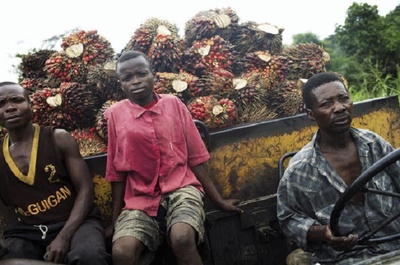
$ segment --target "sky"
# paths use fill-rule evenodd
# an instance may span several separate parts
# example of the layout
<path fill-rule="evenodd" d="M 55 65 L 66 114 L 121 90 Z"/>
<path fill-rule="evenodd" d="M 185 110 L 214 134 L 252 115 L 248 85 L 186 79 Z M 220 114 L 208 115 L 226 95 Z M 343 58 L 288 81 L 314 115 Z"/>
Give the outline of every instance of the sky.
<path fill-rule="evenodd" d="M 26 54 L 33 49 L 41 49 L 44 40 L 78 28 L 82 30 L 95 30 L 110 42 L 114 50 L 118 53 L 127 44 L 136 29 L 149 18 L 157 18 L 166 20 L 176 25 L 179 29 L 183 38 L 185 23 L 195 16 L 198 12 L 229 7 L 235 11 L 239 18 L 239 23 L 250 21 L 258 23 L 269 23 L 283 29 L 283 44 L 291 44 L 293 35 L 311 32 L 323 39 L 334 33 L 336 25 L 343 25 L 347 14 L 347 10 L 354 2 L 378 6 L 379 15 L 384 16 L 400 4 L 400 0 L 366 0 L 362 1 L 346 0 L 278 0 L 274 1 L 266 0 L 207 0 L 195 1 L 173 0 L 143 0 L 139 1 L 131 0 L 113 0 L 109 1 L 77 0 L 60 1 L 54 0 L 13 0 L 11 1 L 1 1 L 0 32 L 1 39 L 0 44 L 0 81 L 19 81 L 13 65 L 19 65 L 20 60 L 14 57 L 17 53 Z M 61 50 L 60 46 L 56 46 L 55 50 Z"/>

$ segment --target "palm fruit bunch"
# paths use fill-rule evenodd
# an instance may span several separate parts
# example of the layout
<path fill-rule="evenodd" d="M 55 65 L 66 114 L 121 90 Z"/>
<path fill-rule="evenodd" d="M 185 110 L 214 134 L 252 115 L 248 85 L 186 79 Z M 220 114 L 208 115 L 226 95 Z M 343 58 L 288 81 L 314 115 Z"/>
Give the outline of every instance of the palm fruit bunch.
<path fill-rule="evenodd" d="M 70 113 L 68 113 L 62 108 L 63 100 L 60 88 L 44 88 L 44 89 L 35 91 L 31 96 L 31 101 L 33 116 L 33 122 L 40 125 L 49 126 L 54 126 L 62 128 L 68 131 L 71 131 L 79 127 L 76 120 Z"/>
<path fill-rule="evenodd" d="M 163 26 L 158 29 L 159 33 L 153 40 L 148 53 L 148 58 L 152 64 L 154 72 L 172 72 L 177 73 L 180 71 L 182 62 L 181 62 L 185 46 L 184 42 L 181 38 L 172 36 L 166 27 Z"/>
<path fill-rule="evenodd" d="M 187 105 L 188 109 L 191 114 L 193 119 L 196 119 L 201 121 L 205 124 L 208 129 L 213 130 L 217 129 L 231 126 L 235 124 L 236 120 L 236 106 L 232 101 L 227 98 L 220 98 L 216 96 L 211 95 L 209 96 L 198 97 L 190 101 Z"/>
<path fill-rule="evenodd" d="M 20 81 L 20 85 L 28 91 L 29 93 L 30 94 L 36 91 L 37 90 L 39 90 L 49 86 L 49 85 L 46 78 L 42 77 L 38 78 L 24 78 Z"/>
<path fill-rule="evenodd" d="M 247 104 L 240 109 L 238 109 L 237 119 L 237 123 L 242 124 L 242 123 L 259 122 L 266 121 L 278 118 L 278 114 L 275 112 L 273 108 L 269 106 L 269 102 L 267 98 L 266 97 L 262 97 L 256 102 L 252 102 L 248 104 Z"/>
<path fill-rule="evenodd" d="M 78 128 L 85 128 L 90 127 L 94 123 L 95 119 L 95 115 L 100 106 L 99 100 L 92 91 L 88 89 L 86 84 L 79 83 L 73 82 L 63 82 L 60 87 L 60 92 L 62 99 L 62 107 L 64 112 L 68 113 L 73 116 L 76 120 Z"/>
<path fill-rule="evenodd" d="M 181 101 L 185 104 L 190 100 L 191 96 L 191 91 L 196 90 L 196 82 L 199 78 L 182 70 L 180 73 L 175 73 L 159 72 L 155 74 L 154 92 L 161 94 L 171 94 L 176 96 L 181 99 Z"/>
<path fill-rule="evenodd" d="M 94 95 L 98 97 L 101 104 L 110 99 L 113 99 L 118 101 L 126 98 L 126 94 L 122 89 L 115 71 L 116 64 L 116 60 L 110 60 L 103 64 L 99 64 L 94 66 L 90 66 L 88 71 L 87 78 L 87 85 L 88 89 L 92 91 Z"/>
<path fill-rule="evenodd" d="M 281 54 L 282 57 L 287 57 L 289 62 L 287 67 L 289 72 L 286 78 L 291 80 L 295 80 L 301 78 L 308 79 L 313 75 L 322 72 L 326 72 L 325 65 L 329 62 L 330 58 L 328 53 L 324 51 L 323 47 L 317 44 L 313 43 L 301 43 L 295 45 L 289 46 L 284 48 Z"/>
<path fill-rule="evenodd" d="M 289 75 L 289 67 L 290 61 L 287 57 L 277 54 L 279 55 L 273 55 L 266 66 L 263 71 L 265 76 L 268 76 L 270 80 L 273 80 L 273 86 L 277 87 L 279 84 L 287 79 Z"/>
<path fill-rule="evenodd" d="M 31 96 L 33 115 L 33 121 L 41 125 L 51 125 L 63 128 L 69 131 L 79 128 L 89 127 L 94 121 L 94 116 L 93 112 L 96 111 L 96 99 L 86 88 L 85 84 L 70 82 L 63 82 L 59 88 L 46 88 L 34 92 Z"/>
<path fill-rule="evenodd" d="M 87 64 L 83 64 L 79 59 L 67 55 L 65 51 L 60 51 L 52 54 L 45 64 L 45 70 L 49 79 L 53 82 L 77 82 L 84 83 L 86 82 L 86 78 L 88 66 Z"/>
<path fill-rule="evenodd" d="M 201 40 L 205 38 L 211 38 L 218 35 L 227 40 L 228 40 L 233 33 L 234 33 L 239 21 L 239 18 L 236 13 L 230 8 L 222 8 L 220 9 L 214 9 L 207 11 L 203 11 L 199 12 L 192 18 L 185 23 L 185 38 L 186 44 L 189 48 L 195 40 Z"/>
<path fill-rule="evenodd" d="M 62 51 L 53 54 L 46 62 L 45 68 L 48 76 L 58 79 L 62 82 L 76 82 L 85 83 L 88 70 L 88 67 L 104 63 L 113 58 L 114 52 L 109 41 L 100 35 L 94 30 L 87 31 L 79 30 L 78 32 L 70 34 L 62 39 L 61 47 Z"/>
<path fill-rule="evenodd" d="M 103 141 L 107 142 L 108 137 L 107 126 L 107 122 L 104 115 L 105 110 L 109 108 L 111 106 L 118 102 L 119 101 L 114 99 L 110 99 L 108 100 L 102 104 L 102 106 L 97 112 L 95 116 L 95 128 L 97 133 L 103 140 Z"/>
<path fill-rule="evenodd" d="M 218 35 L 210 38 L 203 39 L 199 41 L 194 41 L 193 45 L 188 49 L 185 50 L 182 60 L 183 63 L 182 68 L 186 71 L 199 77 L 204 74 L 208 71 L 212 69 L 220 68 L 225 70 L 232 71 L 235 56 L 233 46 L 230 42 L 225 40 Z"/>
<path fill-rule="evenodd" d="M 90 31 L 79 30 L 78 32 L 70 34 L 69 36 L 63 38 L 61 45 L 62 48 L 70 58 L 80 58 L 83 64 L 91 65 L 95 65 L 102 64 L 109 60 L 113 57 L 114 53 L 111 44 L 107 39 L 102 36 L 98 34 L 97 30 L 88 30 Z"/>
<path fill-rule="evenodd" d="M 56 53 L 56 51 L 54 50 L 42 49 L 44 50 L 39 50 L 22 56 L 20 65 L 19 66 L 19 70 L 21 71 L 23 79 L 24 78 L 45 78 L 46 76 L 46 72 L 44 69 L 45 64 L 52 54 Z"/>
<path fill-rule="evenodd" d="M 263 106 L 263 99 L 267 97 L 273 90 L 273 80 L 270 80 L 269 77 L 264 74 L 264 72 L 255 70 L 251 72 L 245 73 L 238 77 L 233 79 L 233 92 L 230 96 L 230 98 L 235 104 L 239 110 L 244 109 L 247 105 L 251 104 L 255 106 Z"/>
<path fill-rule="evenodd" d="M 287 80 L 280 83 L 278 87 L 269 97 L 269 104 L 275 111 L 278 115 L 278 117 L 285 117 L 295 115 L 304 112 L 304 106 L 302 96 L 301 89 L 304 83 L 304 79 L 299 79 L 297 80 Z"/>
<path fill-rule="evenodd" d="M 194 92 L 192 89 L 191 93 L 192 97 L 204 96 L 211 95 L 217 95 L 221 97 L 229 97 L 233 92 L 233 83 L 234 75 L 230 71 L 220 68 L 214 68 L 207 72 L 197 80 L 195 88 L 197 89 Z"/>
<path fill-rule="evenodd" d="M 143 52 L 147 55 L 149 51 L 155 37 L 161 32 L 169 32 L 168 34 L 173 38 L 179 38 L 178 30 L 175 25 L 166 20 L 155 18 L 153 17 L 148 19 L 136 29 L 134 33 L 122 51 L 134 50 Z"/>
<path fill-rule="evenodd" d="M 268 65 L 270 60 L 271 60 L 272 56 L 269 51 L 265 50 L 266 51 L 256 51 L 247 53 L 242 57 L 238 57 L 234 65 L 233 71 L 235 75 L 239 75 L 247 72 L 251 72 L 257 70 L 261 71 L 265 69 Z"/>
<path fill-rule="evenodd" d="M 38 89 L 41 89 L 45 87 L 49 87 L 57 83 L 51 83 L 47 78 L 47 73 L 45 70 L 45 64 L 52 54 L 57 52 L 54 50 L 43 49 L 45 50 L 39 50 L 22 56 L 20 66 L 19 64 L 19 69 L 21 73 L 22 80 L 20 82 L 21 86 L 23 87 L 31 93 Z"/>
<path fill-rule="evenodd" d="M 96 133 L 96 129 L 93 127 L 89 128 L 77 129 L 71 132 L 71 134 L 74 138 L 79 146 L 79 150 L 82 156 L 85 157 L 98 154 L 105 153 L 107 152 L 107 145 L 101 137 Z"/>
<path fill-rule="evenodd" d="M 244 57 L 246 53 L 257 51 L 262 51 L 267 50 L 272 55 L 280 53 L 282 50 L 282 35 L 283 29 L 268 23 L 258 23 L 249 21 L 239 25 L 235 34 L 233 34 L 229 40 L 234 46 L 238 57 Z"/>

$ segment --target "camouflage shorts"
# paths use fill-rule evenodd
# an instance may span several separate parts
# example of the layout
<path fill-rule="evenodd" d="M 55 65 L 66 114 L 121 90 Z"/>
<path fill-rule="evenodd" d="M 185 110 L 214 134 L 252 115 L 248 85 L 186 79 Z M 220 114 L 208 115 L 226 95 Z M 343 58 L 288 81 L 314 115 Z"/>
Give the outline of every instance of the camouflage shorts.
<path fill-rule="evenodd" d="M 151 217 L 139 210 L 124 210 L 119 216 L 115 224 L 115 231 L 113 237 L 113 242 L 119 238 L 125 236 L 133 236 L 139 240 L 152 251 L 156 251 L 164 239 L 163 227 L 164 225 L 166 233 L 170 230 L 171 226 L 177 223 L 186 223 L 193 227 L 197 233 L 198 239 L 198 243 L 202 242 L 204 238 L 204 226 L 205 216 L 203 198 L 203 194 L 197 189 L 191 186 L 187 186 L 176 191 L 165 195 L 162 199 L 160 205 L 160 209 L 165 210 L 165 214 L 160 215 L 157 217 Z"/>

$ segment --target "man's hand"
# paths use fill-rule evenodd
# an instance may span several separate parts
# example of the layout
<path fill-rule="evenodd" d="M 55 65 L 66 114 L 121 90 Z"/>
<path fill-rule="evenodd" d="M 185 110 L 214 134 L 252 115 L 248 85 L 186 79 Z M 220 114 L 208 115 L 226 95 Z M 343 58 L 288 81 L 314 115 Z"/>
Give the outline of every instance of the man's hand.
<path fill-rule="evenodd" d="M 352 249 L 357 243 L 358 241 L 358 236 L 356 235 L 351 234 L 347 236 L 345 236 L 335 237 L 332 233 L 330 226 L 325 226 L 324 241 L 330 245 L 332 246 L 332 248 L 338 251 L 344 251 Z"/>
<path fill-rule="evenodd" d="M 235 211 L 241 213 L 243 213 L 243 210 L 236 206 L 240 203 L 240 200 L 236 199 L 223 199 L 223 200 L 219 202 L 217 206 L 223 210 L 228 211 Z"/>
<path fill-rule="evenodd" d="M 56 263 L 63 263 L 65 260 L 66 256 L 70 249 L 70 244 L 68 240 L 64 240 L 59 237 L 61 236 L 57 236 L 47 247 L 46 252 L 44 259 L 44 260 L 49 261 Z"/>
<path fill-rule="evenodd" d="M 113 228 L 114 230 L 114 226 L 112 225 L 108 225 L 105 229 L 105 238 L 107 239 L 111 239 L 113 235 L 114 231 Z"/>

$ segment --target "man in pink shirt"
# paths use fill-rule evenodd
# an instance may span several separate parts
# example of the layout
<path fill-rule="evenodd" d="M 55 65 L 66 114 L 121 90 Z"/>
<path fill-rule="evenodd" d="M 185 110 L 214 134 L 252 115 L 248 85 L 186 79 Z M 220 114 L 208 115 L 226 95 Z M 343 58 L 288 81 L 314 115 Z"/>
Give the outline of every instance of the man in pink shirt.
<path fill-rule="evenodd" d="M 172 95 L 153 93 L 154 79 L 151 65 L 146 55 L 135 51 L 127 51 L 118 58 L 116 72 L 122 86 L 128 97 L 112 106 L 105 112 L 108 126 L 108 152 L 106 178 L 111 182 L 113 206 L 112 217 L 114 228 L 112 253 L 114 265 L 143 264 L 144 259 L 155 252 L 163 240 L 162 227 L 166 227 L 165 234 L 179 264 L 197 265 L 202 263 L 196 244 L 203 241 L 205 216 L 203 200 L 204 192 L 222 210 L 242 212 L 236 205 L 240 202 L 235 199 L 223 199 L 209 177 L 204 163 L 211 158 L 187 109 L 180 99 Z"/>

